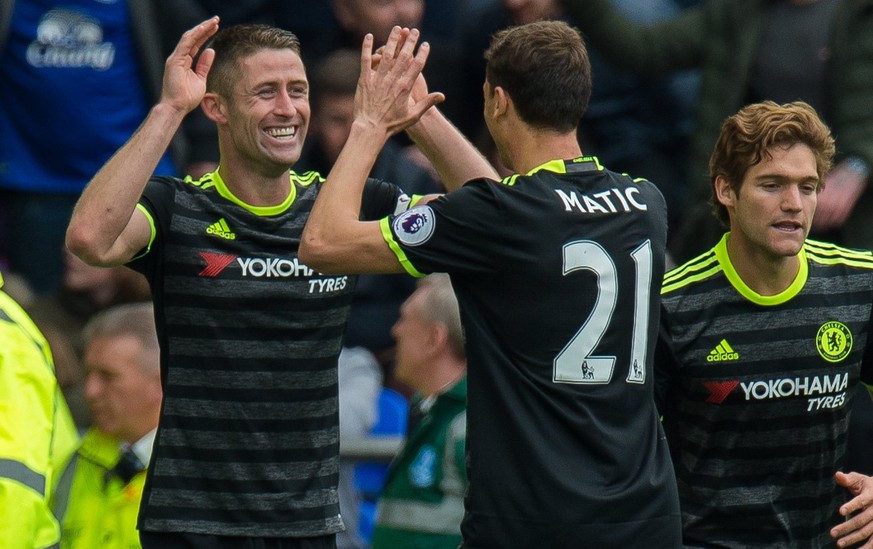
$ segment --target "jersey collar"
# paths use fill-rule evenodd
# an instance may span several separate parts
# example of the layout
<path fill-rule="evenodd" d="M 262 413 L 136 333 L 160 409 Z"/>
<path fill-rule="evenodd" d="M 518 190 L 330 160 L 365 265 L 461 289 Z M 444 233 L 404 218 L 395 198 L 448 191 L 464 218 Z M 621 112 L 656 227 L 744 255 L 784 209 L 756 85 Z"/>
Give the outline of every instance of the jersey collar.
<path fill-rule="evenodd" d="M 805 247 L 802 247 L 798 255 L 799 263 L 799 269 L 794 281 L 783 292 L 770 296 L 764 296 L 751 289 L 741 278 L 732 264 L 727 249 L 727 242 L 730 232 L 726 232 L 715 248 L 715 253 L 721 267 L 732 286 L 744 297 L 754 303 L 765 306 L 779 305 L 788 301 L 801 292 L 808 278 L 809 270 Z"/>
<path fill-rule="evenodd" d="M 556 173 L 578 173 L 590 171 L 599 171 L 603 169 L 598 160 L 595 156 L 584 156 L 569 160 L 558 159 L 549 161 L 534 168 L 525 174 L 529 176 L 540 171 L 550 171 Z"/>
<path fill-rule="evenodd" d="M 285 211 L 293 202 L 296 196 L 296 187 L 289 176 L 290 192 L 283 202 L 274 206 L 255 206 L 246 203 L 234 195 L 228 188 L 219 173 L 217 169 L 211 173 L 212 181 L 218 193 L 227 200 L 259 216 L 272 216 L 277 215 Z"/>

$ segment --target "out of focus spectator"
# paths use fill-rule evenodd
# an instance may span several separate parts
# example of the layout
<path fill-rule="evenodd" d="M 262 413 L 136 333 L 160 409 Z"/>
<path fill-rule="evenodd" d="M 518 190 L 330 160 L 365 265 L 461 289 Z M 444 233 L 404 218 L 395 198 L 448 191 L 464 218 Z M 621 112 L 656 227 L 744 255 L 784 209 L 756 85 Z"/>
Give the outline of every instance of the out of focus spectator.
<path fill-rule="evenodd" d="M 466 359 L 458 305 L 448 275 L 434 274 L 420 280 L 418 288 L 403 305 L 400 318 L 391 331 L 397 341 L 396 378 L 415 390 L 416 396 L 413 404 L 420 416 L 412 428 L 403 448 L 392 463 L 383 489 L 377 501 L 377 514 L 372 543 L 373 549 L 456 548 L 461 541 L 460 525 L 464 512 L 463 498 L 467 487 L 465 455 L 466 421 Z"/>
<path fill-rule="evenodd" d="M 136 523 L 148 464 L 157 427 L 162 398 L 159 348 L 151 302 L 113 307 L 95 316 L 85 328 L 85 363 L 87 370 L 86 395 L 94 425 L 88 430 L 60 482 L 54 508 L 61 522 L 61 549 L 138 549 L 140 545 Z"/>
<path fill-rule="evenodd" d="M 124 266 L 110 268 L 94 267 L 86 264 L 64 248 L 62 254 L 64 261 L 63 276 L 60 287 L 50 294 L 37 297 L 26 309 L 48 340 L 55 359 L 58 380 L 70 407 L 75 421 L 81 431 L 90 426 L 90 415 L 84 399 L 85 372 L 82 365 L 85 344 L 82 329 L 95 314 L 119 304 L 146 301 L 150 299 L 148 284 L 144 276 Z"/>
<path fill-rule="evenodd" d="M 64 1 L 0 0 L 0 193 L 0 258 L 8 262 L 8 268 L 24 277 L 38 295 L 49 293 L 58 287 L 62 274 L 61 250 L 70 213 L 82 189 L 109 157 L 130 137 L 160 93 L 164 62 L 180 34 L 207 16 L 195 0 Z M 171 152 L 156 166 L 157 173 L 174 174 L 182 172 L 198 176 L 214 166 L 218 156 L 214 127 L 199 111 L 188 118 L 183 132 L 176 136 Z"/>

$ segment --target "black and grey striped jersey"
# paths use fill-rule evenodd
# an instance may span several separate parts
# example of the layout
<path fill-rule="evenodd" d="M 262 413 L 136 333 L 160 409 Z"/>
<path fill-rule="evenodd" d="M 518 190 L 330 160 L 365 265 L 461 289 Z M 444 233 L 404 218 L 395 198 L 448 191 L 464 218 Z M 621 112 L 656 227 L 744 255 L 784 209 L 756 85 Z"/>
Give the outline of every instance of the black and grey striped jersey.
<path fill-rule="evenodd" d="M 831 478 L 843 463 L 849 404 L 859 379 L 873 384 L 873 362 L 868 344 L 873 304 L 873 255 L 808 239 L 800 254 L 800 270 L 792 286 L 776 296 L 761 296 L 744 284 L 732 266 L 726 248 L 727 234 L 715 248 L 666 274 L 662 291 L 661 335 L 655 360 L 656 396 L 670 443 L 678 481 L 686 544 L 728 547 L 820 547 L 833 543 L 827 531 L 841 520 L 837 511 L 846 496 Z"/>
<path fill-rule="evenodd" d="M 603 169 L 593 157 L 548 162 L 524 175 L 515 175 L 500 181 L 477 180 L 428 204 L 382 222 L 390 244 L 410 272 L 449 272 L 458 299 L 466 338 L 468 366 L 468 440 L 469 484 L 462 535 L 469 546 L 510 547 L 674 547 L 679 541 L 679 513 L 673 472 L 654 403 L 651 368 L 658 323 L 658 292 L 664 267 L 666 216 L 664 199 L 653 184 Z"/>
<path fill-rule="evenodd" d="M 334 533 L 342 529 L 337 500 L 338 449 L 337 364 L 355 277 L 320 274 L 299 261 L 297 252 L 303 227 L 323 180 L 317 173 L 290 174 L 291 193 L 285 203 L 269 208 L 247 206 L 231 194 L 216 171 L 196 181 L 157 177 L 148 184 L 139 206 L 155 226 L 151 247 L 130 265 L 145 274 L 150 282 L 160 343 L 164 402 L 138 526 L 143 530 L 198 533 L 229 536 L 300 537 Z M 370 179 L 366 187 L 362 217 L 371 220 L 405 208 L 408 200 L 396 186 Z"/>

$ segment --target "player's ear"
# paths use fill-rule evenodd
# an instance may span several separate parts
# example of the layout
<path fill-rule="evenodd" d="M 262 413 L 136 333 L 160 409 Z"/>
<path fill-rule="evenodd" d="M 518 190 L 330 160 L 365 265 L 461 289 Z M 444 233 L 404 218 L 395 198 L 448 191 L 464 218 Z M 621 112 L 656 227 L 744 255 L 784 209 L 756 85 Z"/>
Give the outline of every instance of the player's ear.
<path fill-rule="evenodd" d="M 201 103 L 201 107 L 206 117 L 217 124 L 224 124 L 227 122 L 226 105 L 220 96 L 214 93 L 209 92 L 205 94 Z"/>
<path fill-rule="evenodd" d="M 495 103 L 494 101 L 495 110 L 494 115 L 501 115 L 506 114 L 512 101 L 510 97 L 504 88 L 500 86 L 494 87 Z"/>
<path fill-rule="evenodd" d="M 716 201 L 726 207 L 731 207 L 734 205 L 736 198 L 736 194 L 733 188 L 725 177 L 721 175 L 717 175 L 713 184 Z"/>

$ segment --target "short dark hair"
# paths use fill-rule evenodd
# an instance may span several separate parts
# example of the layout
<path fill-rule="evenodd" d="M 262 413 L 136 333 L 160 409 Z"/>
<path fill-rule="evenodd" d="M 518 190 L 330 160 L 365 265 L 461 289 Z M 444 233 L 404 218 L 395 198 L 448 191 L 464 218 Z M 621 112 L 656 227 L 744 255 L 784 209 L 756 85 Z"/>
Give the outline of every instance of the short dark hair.
<path fill-rule="evenodd" d="M 240 60 L 263 50 L 276 49 L 289 49 L 300 55 L 301 47 L 298 37 L 290 31 L 267 25 L 259 24 L 244 24 L 231 26 L 218 32 L 207 46 L 215 50 L 215 59 L 207 77 L 207 90 L 222 96 L 228 97 L 239 71 Z"/>
<path fill-rule="evenodd" d="M 773 147 L 788 147 L 798 143 L 807 145 L 815 156 L 817 172 L 820 181 L 819 189 L 823 188 L 824 177 L 831 167 L 835 151 L 835 143 L 830 130 L 810 105 L 801 101 L 779 104 L 769 100 L 745 106 L 724 121 L 709 163 L 712 190 L 711 203 L 714 214 L 724 226 L 729 227 L 728 210 L 715 197 L 715 179 L 722 175 L 737 195 L 748 170 L 763 160 Z"/>
<path fill-rule="evenodd" d="M 561 21 L 542 21 L 524 25 L 506 28 L 494 34 L 489 47 L 485 53 L 486 65 L 486 80 L 491 86 L 503 88 L 513 100 L 521 120 L 534 127 L 557 130 L 563 133 L 576 129 L 587 108 L 592 89 L 591 66 L 584 42 L 578 30 Z"/>

